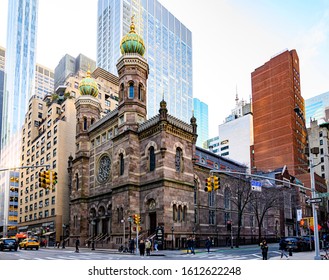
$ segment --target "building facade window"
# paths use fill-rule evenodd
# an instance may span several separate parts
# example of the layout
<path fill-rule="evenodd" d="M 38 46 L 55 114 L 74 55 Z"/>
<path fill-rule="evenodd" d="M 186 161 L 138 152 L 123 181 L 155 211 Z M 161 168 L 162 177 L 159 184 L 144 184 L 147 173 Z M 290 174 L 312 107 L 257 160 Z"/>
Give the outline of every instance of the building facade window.
<path fill-rule="evenodd" d="M 120 176 L 122 176 L 124 173 L 124 158 L 122 152 L 119 156 L 119 162 L 120 166 L 119 171 Z"/>
<path fill-rule="evenodd" d="M 182 170 L 182 152 L 181 148 L 177 148 L 176 151 L 175 162 L 176 172 L 181 172 Z"/>
<path fill-rule="evenodd" d="M 135 84 L 131 83 L 129 85 L 129 98 L 132 99 L 134 98 L 134 85 Z"/>
<path fill-rule="evenodd" d="M 156 165 L 155 156 L 154 148 L 152 145 L 149 149 L 149 167 L 150 171 L 154 171 L 155 169 L 155 163 Z"/>

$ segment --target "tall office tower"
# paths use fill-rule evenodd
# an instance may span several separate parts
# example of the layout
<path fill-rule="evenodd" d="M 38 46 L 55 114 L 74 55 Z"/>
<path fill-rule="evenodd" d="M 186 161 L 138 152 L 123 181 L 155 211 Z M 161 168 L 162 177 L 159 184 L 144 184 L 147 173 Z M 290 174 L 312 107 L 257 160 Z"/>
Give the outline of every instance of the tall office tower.
<path fill-rule="evenodd" d="M 171 13 L 156 0 L 98 0 L 98 12 L 97 53 L 97 66 L 115 74 L 117 73 L 116 64 L 120 56 L 120 41 L 123 36 L 128 33 L 131 20 L 133 14 L 137 33 L 143 37 L 146 49 L 144 56 L 147 60 L 149 65 L 148 90 L 147 111 L 148 119 L 158 113 L 158 105 L 164 96 L 170 114 L 188 123 L 192 114 L 193 104 L 192 59 L 192 33 Z"/>
<path fill-rule="evenodd" d="M 8 1 L 7 39 L 4 89 L 2 125 L 1 136 L 1 168 L 12 168 L 20 165 L 21 150 L 16 147 L 21 147 L 21 128 L 24 123 L 27 106 L 30 97 L 34 94 L 35 70 L 36 64 L 37 22 L 38 0 L 23 0 L 19 1 Z M 0 231 L 6 236 L 8 226 L 10 223 L 9 219 L 11 206 L 17 206 L 17 201 L 11 201 L 11 184 L 17 180 L 18 172 L 8 172 L 2 172 L 0 179 L 0 191 L 2 199 L 0 201 Z"/>
<path fill-rule="evenodd" d="M 287 50 L 273 57 L 263 65 L 256 69 L 251 73 L 252 85 L 253 115 L 254 139 L 254 167 L 258 170 L 264 171 L 273 170 L 280 167 L 287 166 L 290 174 L 295 175 L 307 172 L 308 162 L 303 150 L 306 144 L 306 137 L 305 126 L 302 119 L 298 116 L 294 110 L 296 106 L 300 108 L 301 112 L 305 113 L 304 101 L 300 89 L 300 82 L 299 59 L 296 50 Z"/>
<path fill-rule="evenodd" d="M 38 0 L 24 0 L 20 1 L 8 1 L 7 45 L 6 50 L 5 85 L 2 127 L 2 147 L 6 145 L 11 136 L 18 132 L 23 124 L 29 99 L 34 93 L 34 86 L 36 59 L 36 48 L 37 20 Z"/>
<path fill-rule="evenodd" d="M 60 61 L 56 67 L 55 69 L 54 82 L 54 86 L 55 90 L 60 86 L 64 84 L 64 82 L 69 75 L 77 73 L 80 70 L 84 70 L 82 71 L 87 72 L 87 70 L 94 71 L 96 67 L 96 62 L 82 54 L 79 54 L 75 59 L 72 55 L 66 54 Z"/>
<path fill-rule="evenodd" d="M 2 119 L 3 102 L 4 92 L 4 84 L 5 58 L 5 48 L 4 48 L 0 46 L 0 119 L 1 121 Z M 1 139 L 2 123 L 0 120 L 0 140 Z M 1 147 L 1 140 L 0 141 L 0 149 Z"/>
<path fill-rule="evenodd" d="M 204 142 L 208 140 L 209 129 L 208 126 L 208 105 L 197 98 L 193 98 L 194 117 L 195 117 L 197 121 L 198 131 L 197 129 L 198 135 L 196 146 L 203 147 Z"/>
<path fill-rule="evenodd" d="M 35 94 L 37 98 L 42 99 L 48 94 L 52 94 L 54 91 L 54 74 L 53 70 L 50 69 L 39 64 L 36 65 L 35 84 Z"/>
<path fill-rule="evenodd" d="M 327 92 L 321 94 L 305 100 L 306 115 L 306 119 L 307 127 L 310 127 L 310 120 L 317 120 L 319 124 L 324 122 L 328 122 L 328 119 L 325 112 L 327 108 L 328 110 L 329 104 L 329 92 Z"/>

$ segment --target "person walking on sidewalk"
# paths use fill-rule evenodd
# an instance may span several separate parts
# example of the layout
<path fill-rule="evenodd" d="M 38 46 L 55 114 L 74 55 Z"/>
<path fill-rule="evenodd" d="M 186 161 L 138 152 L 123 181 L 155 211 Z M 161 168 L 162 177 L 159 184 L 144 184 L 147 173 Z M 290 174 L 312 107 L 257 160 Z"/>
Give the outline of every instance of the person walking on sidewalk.
<path fill-rule="evenodd" d="M 281 239 L 280 238 L 279 249 L 281 252 L 281 260 L 284 254 L 285 258 L 286 256 L 286 259 L 290 259 L 289 258 L 285 251 L 285 246 L 284 241 L 285 240 Z"/>
<path fill-rule="evenodd" d="M 145 254 L 145 245 L 144 240 L 141 240 L 139 244 L 139 246 L 140 256 L 144 256 Z"/>
<path fill-rule="evenodd" d="M 267 260 L 268 250 L 268 246 L 266 241 L 265 239 L 261 242 L 263 243 L 260 243 L 262 254 L 263 260 Z"/>
<path fill-rule="evenodd" d="M 147 256 L 150 256 L 151 246 L 152 246 L 150 241 L 148 238 L 145 243 L 146 253 Z"/>
<path fill-rule="evenodd" d="M 154 243 L 154 250 L 157 251 L 158 251 L 158 242 L 155 238 Z"/>
<path fill-rule="evenodd" d="M 210 253 L 210 248 L 212 244 L 210 237 L 208 237 L 205 243 L 206 249 L 207 247 L 207 252 Z"/>
<path fill-rule="evenodd" d="M 76 251 L 74 252 L 79 253 L 79 249 L 80 243 L 78 236 L 75 243 L 76 247 Z"/>

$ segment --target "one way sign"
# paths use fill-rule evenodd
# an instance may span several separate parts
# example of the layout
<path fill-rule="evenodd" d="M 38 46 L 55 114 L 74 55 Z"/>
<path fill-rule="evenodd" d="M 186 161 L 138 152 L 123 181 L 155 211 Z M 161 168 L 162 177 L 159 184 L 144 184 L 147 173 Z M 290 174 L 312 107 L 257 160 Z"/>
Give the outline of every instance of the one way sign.
<path fill-rule="evenodd" d="M 322 202 L 322 198 L 310 198 L 306 200 L 306 203 L 309 203 L 307 204 L 312 203 L 321 203 Z"/>

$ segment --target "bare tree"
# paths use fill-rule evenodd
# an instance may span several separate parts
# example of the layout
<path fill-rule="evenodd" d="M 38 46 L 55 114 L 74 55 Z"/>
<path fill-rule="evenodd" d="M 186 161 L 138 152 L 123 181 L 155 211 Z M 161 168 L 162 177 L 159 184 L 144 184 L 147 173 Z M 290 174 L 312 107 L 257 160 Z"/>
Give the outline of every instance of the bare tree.
<path fill-rule="evenodd" d="M 236 247 L 239 247 L 240 236 L 241 232 L 242 224 L 242 220 L 244 211 L 250 200 L 252 191 L 251 192 L 251 188 L 249 180 L 238 178 L 234 178 L 231 182 L 232 192 L 235 193 L 235 196 L 232 196 L 231 199 L 232 204 L 235 205 L 235 206 L 237 213 L 238 222 L 237 235 Z"/>
<path fill-rule="evenodd" d="M 267 212 L 271 209 L 278 208 L 282 199 L 282 193 L 279 189 L 272 187 L 269 188 L 263 187 L 261 192 L 252 192 L 251 196 L 250 197 L 250 203 L 256 217 L 258 228 L 258 236 L 260 241 L 261 239 L 262 226 L 263 224 L 264 218 Z"/>

